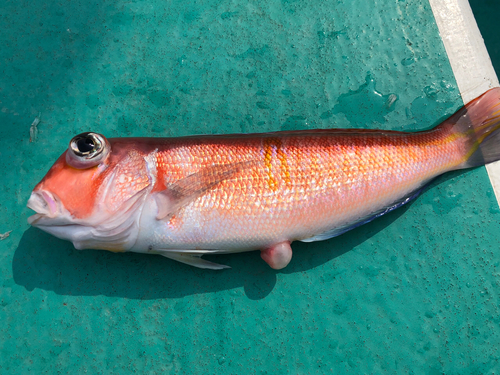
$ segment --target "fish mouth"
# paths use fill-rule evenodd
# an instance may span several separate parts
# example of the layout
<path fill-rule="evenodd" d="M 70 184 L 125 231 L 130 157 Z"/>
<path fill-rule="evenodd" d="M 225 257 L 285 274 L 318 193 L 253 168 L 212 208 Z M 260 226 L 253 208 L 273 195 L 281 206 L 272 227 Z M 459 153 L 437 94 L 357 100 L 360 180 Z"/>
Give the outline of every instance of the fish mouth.
<path fill-rule="evenodd" d="M 31 195 L 27 203 L 27 207 L 35 211 L 37 213 L 28 218 L 28 223 L 35 226 L 43 218 L 48 218 L 53 219 L 57 217 L 61 212 L 61 204 L 59 199 L 52 194 L 46 191 L 40 190 L 31 193 Z"/>
<path fill-rule="evenodd" d="M 37 212 L 28 218 L 28 223 L 32 226 L 40 229 L 59 238 L 72 241 L 78 238 L 85 238 L 91 236 L 92 227 L 74 218 L 66 209 L 58 197 L 54 194 L 47 191 L 38 189 L 32 192 L 30 197 L 27 203 L 27 207 Z"/>
<path fill-rule="evenodd" d="M 139 221 L 143 206 L 149 190 L 143 189 L 125 202 L 116 212 L 110 213 L 104 209 L 93 213 L 88 217 L 82 218 L 74 217 L 66 208 L 57 195 L 42 189 L 37 189 L 32 192 L 26 206 L 37 213 L 28 218 L 28 224 L 61 239 L 71 241 L 76 249 L 103 249 L 113 251 L 127 251 L 136 243 L 139 232 Z"/>

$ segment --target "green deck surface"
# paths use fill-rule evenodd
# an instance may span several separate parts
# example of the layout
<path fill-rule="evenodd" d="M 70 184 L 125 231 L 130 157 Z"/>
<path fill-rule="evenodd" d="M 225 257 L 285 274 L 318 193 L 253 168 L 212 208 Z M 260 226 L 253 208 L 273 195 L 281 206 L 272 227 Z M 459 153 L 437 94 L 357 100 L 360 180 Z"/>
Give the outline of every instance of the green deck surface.
<path fill-rule="evenodd" d="M 158 256 L 75 250 L 72 245 L 28 226 L 27 217 L 32 213 L 25 206 L 30 193 L 74 135 L 89 129 L 110 136 L 173 136 L 208 133 L 252 132 L 312 128 L 349 127 L 418 130 L 431 128 L 463 104 L 427 0 L 378 1 L 369 6 L 365 1 L 238 0 L 200 1 L 42 1 L 8 1 L 0 4 L 0 104 L 1 170 L 0 233 L 13 231 L 0 245 L 0 373 L 142 373 L 215 374 L 342 373 L 487 374 L 500 371 L 500 301 L 498 295 L 500 283 L 500 211 L 484 168 L 445 175 L 414 203 L 337 238 L 319 243 L 293 245 L 294 259 L 284 271 L 272 271 L 255 252 L 211 258 L 233 268 L 218 272 L 196 269 Z M 38 138 L 30 144 L 30 125 L 41 112 Z M 500 6 L 489 4 L 499 14 Z"/>

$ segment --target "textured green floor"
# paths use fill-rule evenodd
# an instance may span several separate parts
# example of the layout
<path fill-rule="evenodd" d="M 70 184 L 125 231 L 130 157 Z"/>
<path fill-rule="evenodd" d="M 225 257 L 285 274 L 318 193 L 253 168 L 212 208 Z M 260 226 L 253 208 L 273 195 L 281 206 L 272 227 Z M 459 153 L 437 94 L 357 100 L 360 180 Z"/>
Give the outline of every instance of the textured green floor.
<path fill-rule="evenodd" d="M 9 238 L 0 242 L 0 368 L 1 374 L 42 373 L 187 373 L 192 374 L 277 373 L 343 373 L 486 374 L 500 371 L 499 228 L 500 212 L 484 168 L 445 176 L 414 203 L 336 239 L 314 244 L 294 244 L 294 259 L 284 271 L 274 272 L 254 253 L 217 257 L 217 261 L 234 267 L 218 273 L 196 269 L 161 257 L 74 250 L 72 245 L 26 225 L 30 210 L 24 207 L 34 184 L 39 181 L 74 134 L 92 129 L 108 136 L 148 136 L 267 131 L 285 129 L 356 127 L 395 129 L 427 129 L 460 107 L 462 102 L 427 0 L 378 1 L 368 9 L 365 1 L 236 0 L 208 1 L 24 1 L 4 1 L 0 6 L 0 108 L 1 170 L 0 233 L 13 230 Z M 29 143 L 29 127 L 40 111 L 42 120 L 37 141 Z"/>

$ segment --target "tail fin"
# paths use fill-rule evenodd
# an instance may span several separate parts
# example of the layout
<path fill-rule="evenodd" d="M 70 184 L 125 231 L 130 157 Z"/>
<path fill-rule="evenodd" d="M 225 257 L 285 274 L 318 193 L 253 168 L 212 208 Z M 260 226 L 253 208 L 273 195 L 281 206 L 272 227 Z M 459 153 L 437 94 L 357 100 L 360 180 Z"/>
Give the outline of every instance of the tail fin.
<path fill-rule="evenodd" d="M 451 132 L 460 138 L 464 137 L 467 152 L 464 158 L 464 162 L 458 166 L 458 169 L 475 167 L 490 163 L 495 161 L 500 160 L 500 88 L 493 88 L 469 103 L 447 120 L 443 125 L 451 126 Z"/>

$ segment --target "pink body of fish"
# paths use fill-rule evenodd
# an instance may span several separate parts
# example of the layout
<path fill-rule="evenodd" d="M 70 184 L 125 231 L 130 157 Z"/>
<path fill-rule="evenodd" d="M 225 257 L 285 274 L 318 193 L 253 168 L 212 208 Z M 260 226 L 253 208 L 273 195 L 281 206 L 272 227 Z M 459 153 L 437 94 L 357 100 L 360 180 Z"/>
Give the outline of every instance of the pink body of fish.
<path fill-rule="evenodd" d="M 72 241 L 76 249 L 99 249 L 158 254 L 198 267 L 217 269 L 226 267 L 202 259 L 201 255 L 260 250 L 262 258 L 272 267 L 278 269 L 285 267 L 293 256 L 290 245 L 293 241 L 317 241 L 334 237 L 402 205 L 418 195 L 419 191 L 435 177 L 448 171 L 482 165 L 499 159 L 500 89 L 496 87 L 476 99 L 434 129 L 415 133 L 369 130 L 315 130 L 242 135 L 196 136 L 177 138 L 129 138 L 107 139 L 98 133 L 84 133 L 73 138 L 69 146 L 33 191 L 27 205 L 38 213 L 29 218 L 30 224 L 63 239 Z"/>

